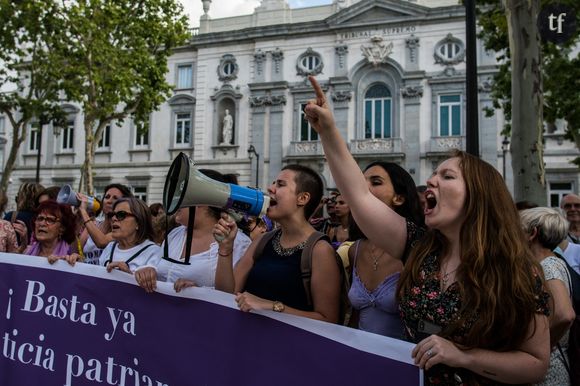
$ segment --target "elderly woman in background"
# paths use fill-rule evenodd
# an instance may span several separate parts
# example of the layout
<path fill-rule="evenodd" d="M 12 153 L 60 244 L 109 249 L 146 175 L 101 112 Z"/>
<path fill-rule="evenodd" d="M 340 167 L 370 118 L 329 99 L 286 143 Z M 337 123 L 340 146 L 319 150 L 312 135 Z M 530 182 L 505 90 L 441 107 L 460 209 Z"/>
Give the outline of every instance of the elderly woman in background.
<path fill-rule="evenodd" d="M 17 241 L 16 237 L 16 233 L 12 225 L 9 221 L 4 220 L 0 220 L 0 252 L 20 252 Z M 4 192 L 0 192 L 0 213 L 3 212 L 7 203 L 7 198 Z"/>
<path fill-rule="evenodd" d="M 63 257 L 71 253 L 71 248 L 70 244 L 75 240 L 75 218 L 69 206 L 63 205 L 52 200 L 48 200 L 41 203 L 36 210 L 36 214 L 33 218 L 34 228 L 34 240 L 30 246 L 25 250 L 24 254 L 30 255 L 47 257 L 51 263 L 60 257 Z"/>
<path fill-rule="evenodd" d="M 542 267 L 548 288 L 552 296 L 549 303 L 550 311 L 550 344 L 552 348 L 549 367 L 545 379 L 537 385 L 548 386 L 563 386 L 570 385 L 570 378 L 564 363 L 569 357 L 563 354 L 567 352 L 568 346 L 569 329 L 575 317 L 570 296 L 570 279 L 568 270 L 561 258 L 555 256 L 553 252 L 560 242 L 566 238 L 568 230 L 568 223 L 556 209 L 543 207 L 538 207 L 529 209 L 521 210 L 520 215 L 523 227 L 528 236 L 529 244 L 536 259 Z"/>

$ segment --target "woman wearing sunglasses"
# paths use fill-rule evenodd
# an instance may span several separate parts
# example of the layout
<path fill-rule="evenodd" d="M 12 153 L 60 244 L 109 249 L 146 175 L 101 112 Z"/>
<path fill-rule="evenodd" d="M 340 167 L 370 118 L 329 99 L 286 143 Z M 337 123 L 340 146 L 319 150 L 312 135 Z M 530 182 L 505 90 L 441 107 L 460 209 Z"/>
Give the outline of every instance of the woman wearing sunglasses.
<path fill-rule="evenodd" d="M 88 208 L 88 197 L 77 192 L 77 197 L 81 202 L 78 213 L 81 221 L 85 228 L 80 237 L 85 263 L 94 264 L 99 264 L 99 259 L 103 249 L 113 240 L 112 231 L 112 223 L 107 215 L 111 213 L 114 203 L 120 198 L 133 196 L 129 188 L 121 184 L 114 183 L 105 187 L 102 203 L 102 212 L 104 215 L 104 219 L 95 219 Z"/>
<path fill-rule="evenodd" d="M 142 200 L 132 197 L 118 199 L 113 205 L 111 211 L 107 213 L 107 218 L 111 225 L 111 235 L 113 239 L 104 249 L 100 256 L 100 265 L 106 266 L 109 272 L 115 268 L 131 274 L 138 268 L 147 265 L 156 266 L 161 255 L 161 249 L 151 239 L 153 232 L 149 208 Z"/>
<path fill-rule="evenodd" d="M 37 208 L 33 220 L 33 230 L 34 234 L 33 243 L 25 250 L 24 254 L 36 256 L 48 257 L 50 262 L 54 262 L 57 258 L 65 256 L 71 253 L 71 244 L 75 239 L 75 218 L 69 206 L 63 205 L 51 200 L 43 201 Z"/>

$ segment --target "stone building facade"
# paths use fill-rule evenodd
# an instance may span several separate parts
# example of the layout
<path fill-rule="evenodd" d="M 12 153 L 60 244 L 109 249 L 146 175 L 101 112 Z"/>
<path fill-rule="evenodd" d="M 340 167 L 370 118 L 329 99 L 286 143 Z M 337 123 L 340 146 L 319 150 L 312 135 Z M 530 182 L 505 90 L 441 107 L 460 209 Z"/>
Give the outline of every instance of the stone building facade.
<path fill-rule="evenodd" d="M 170 59 L 167 77 L 175 86 L 174 95 L 152 115 L 148 133 L 139 135 L 130 121 L 106 131 L 96 153 L 95 186 L 98 194 L 110 181 L 128 184 L 150 203 L 160 201 L 166 174 L 172 159 L 181 151 L 192 157 L 200 168 L 212 168 L 237 175 L 241 184 L 266 188 L 285 164 L 300 163 L 316 168 L 329 188 L 334 185 L 316 134 L 303 118 L 302 107 L 314 95 L 307 80 L 308 75 L 315 75 L 325 90 L 342 134 L 361 167 L 376 159 L 390 160 L 401 164 L 419 184 L 424 184 L 435 166 L 451 147 L 465 148 L 465 9 L 454 0 L 336 0 L 330 5 L 290 10 L 285 0 L 263 0 L 253 14 L 221 19 L 211 19 L 207 12 L 218 3 L 206 0 L 199 28 L 193 31 L 189 44 L 176 50 Z M 83 155 L 82 110 L 69 105 L 69 126 L 56 136 L 50 129 L 44 129 L 41 159 L 41 182 L 45 185 L 78 184 Z M 506 181 L 511 184 L 510 160 L 501 132 L 505 120 L 500 110 L 488 118 L 483 112 L 484 107 L 492 107 L 490 96 L 491 79 L 496 68 L 496 57 L 478 42 L 479 110 L 479 140 L 481 157 L 506 173 Z M 578 170 L 568 162 L 579 154 L 575 146 L 564 138 L 561 124 L 546 135 L 546 172 L 551 203 L 557 202 L 562 193 L 578 190 L 580 179 Z M 16 189 L 20 182 L 34 180 L 36 166 L 35 127 L 31 127 L 28 142 L 23 146 L 11 189 Z M 230 141 L 224 141 L 223 124 L 227 109 L 232 118 Z"/>

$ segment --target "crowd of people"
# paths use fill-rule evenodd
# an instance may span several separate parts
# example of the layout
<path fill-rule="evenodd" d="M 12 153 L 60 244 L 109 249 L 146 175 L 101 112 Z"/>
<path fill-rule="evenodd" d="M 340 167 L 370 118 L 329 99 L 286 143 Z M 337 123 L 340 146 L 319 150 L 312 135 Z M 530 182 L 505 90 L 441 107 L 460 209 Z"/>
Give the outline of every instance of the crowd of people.
<path fill-rule="evenodd" d="M 580 197 L 574 193 L 564 196 L 560 210 L 538 207 L 531 203 L 514 203 L 500 174 L 490 164 L 457 149 L 435 169 L 425 185 L 416 186 L 410 174 L 394 162 L 374 161 L 361 170 L 337 129 L 325 95 L 315 79 L 310 77 L 316 98 L 308 103 L 304 116 L 318 133 L 336 186 L 324 197 L 323 183 L 317 172 L 303 165 L 286 165 L 268 188 L 270 203 L 266 216 L 236 218 L 219 208 L 204 206 L 180 208 L 174 216 L 168 216 L 160 203 L 148 206 L 121 183 L 105 187 L 101 208 L 94 210 L 87 195 L 77 194 L 80 205 L 75 208 L 55 201 L 60 187 L 44 188 L 38 184 L 24 183 L 18 192 L 16 211 L 6 213 L 0 224 L 0 251 L 46 257 L 51 263 L 62 259 L 71 264 L 96 264 L 129 273 L 146 292 L 154 292 L 158 281 L 173 283 L 176 292 L 196 285 L 233 293 L 241 311 L 269 310 L 335 323 L 347 323 L 349 327 L 416 343 L 412 355 L 416 364 L 426 371 L 425 385 L 493 385 L 512 384 L 571 385 L 570 369 L 580 365 L 568 359 L 570 328 L 577 318 L 572 301 L 571 273 L 580 272 Z M 236 178 L 208 169 L 200 171 L 217 182 L 236 183 Z M 340 291 L 346 282 L 349 318 L 345 318 Z M 0 211 L 4 210 L 8 198 L 0 194 Z"/>

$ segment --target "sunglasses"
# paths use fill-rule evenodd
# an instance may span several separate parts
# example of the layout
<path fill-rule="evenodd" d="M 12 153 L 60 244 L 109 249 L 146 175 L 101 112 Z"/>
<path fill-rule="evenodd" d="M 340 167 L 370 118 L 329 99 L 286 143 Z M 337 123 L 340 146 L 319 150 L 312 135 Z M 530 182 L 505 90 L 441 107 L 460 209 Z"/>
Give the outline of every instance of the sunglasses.
<path fill-rule="evenodd" d="M 49 225 L 53 225 L 59 221 L 59 218 L 55 217 L 39 216 L 37 216 L 35 220 L 34 219 L 35 223 L 40 223 L 44 222 Z"/>
<path fill-rule="evenodd" d="M 135 215 L 131 213 L 124 211 L 118 211 L 116 212 L 111 212 L 107 214 L 107 217 L 112 220 L 114 216 L 118 221 L 122 221 L 124 220 L 128 217 L 135 217 Z"/>

